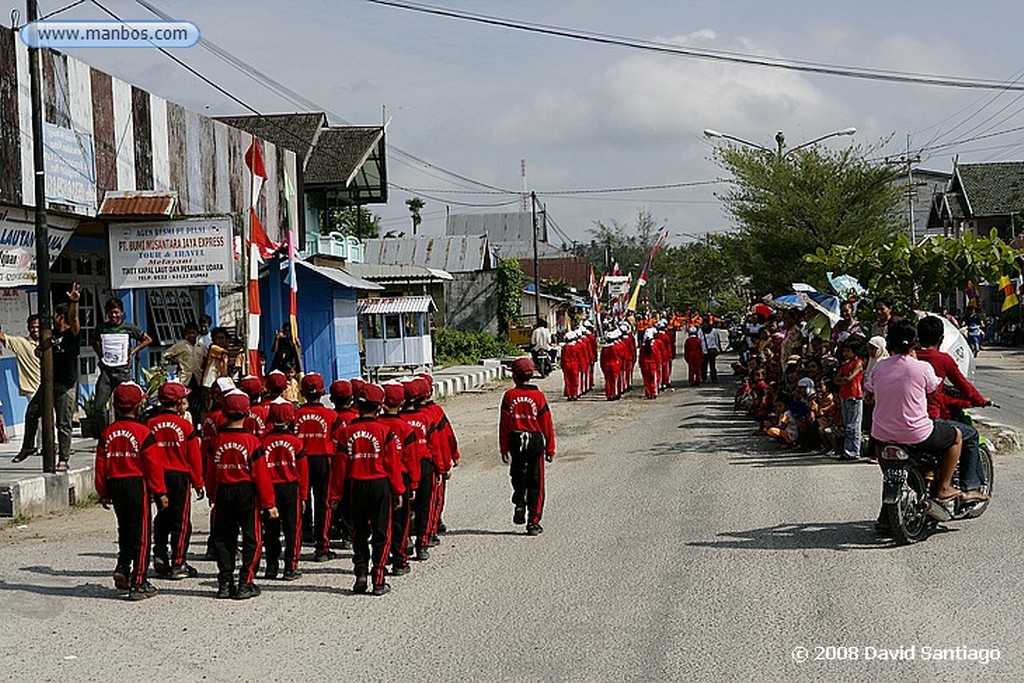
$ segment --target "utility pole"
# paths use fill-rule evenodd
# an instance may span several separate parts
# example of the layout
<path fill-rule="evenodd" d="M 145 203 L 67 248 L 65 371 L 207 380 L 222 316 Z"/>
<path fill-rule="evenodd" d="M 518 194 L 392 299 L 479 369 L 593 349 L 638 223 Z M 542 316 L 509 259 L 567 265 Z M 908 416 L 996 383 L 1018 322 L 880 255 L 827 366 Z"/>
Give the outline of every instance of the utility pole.
<path fill-rule="evenodd" d="M 917 240 L 916 229 L 916 221 L 914 204 L 916 197 L 916 189 L 914 185 L 913 172 L 913 164 L 918 163 L 922 160 L 919 155 L 915 155 L 911 156 L 910 149 L 910 136 L 908 132 L 907 137 L 907 149 L 906 154 L 900 157 L 887 159 L 887 163 L 905 165 L 906 169 L 907 187 L 906 193 L 908 210 L 909 226 L 909 233 L 911 244 L 916 244 Z"/>
<path fill-rule="evenodd" d="M 42 88 L 40 47 L 29 47 L 29 64 L 34 173 L 35 213 L 35 234 L 38 312 L 40 329 L 41 367 L 41 411 L 43 472 L 50 473 L 56 472 L 53 373 L 50 264 L 48 225 L 46 210 L 46 187 L 44 164 Z M 29 23 L 37 21 L 39 17 L 37 0 L 27 0 L 27 18 Z"/>
<path fill-rule="evenodd" d="M 531 191 L 530 195 L 533 233 L 533 270 L 534 292 L 535 314 L 538 319 L 541 317 L 540 308 L 539 277 L 538 246 L 537 207 L 537 201 L 535 192 Z"/>

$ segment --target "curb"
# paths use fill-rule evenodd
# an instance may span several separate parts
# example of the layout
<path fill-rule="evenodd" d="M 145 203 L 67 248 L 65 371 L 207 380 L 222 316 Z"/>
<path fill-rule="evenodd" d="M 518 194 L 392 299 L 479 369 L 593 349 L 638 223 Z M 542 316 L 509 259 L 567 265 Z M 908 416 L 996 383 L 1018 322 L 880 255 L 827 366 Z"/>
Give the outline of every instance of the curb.
<path fill-rule="evenodd" d="M 434 395 L 439 398 L 446 398 L 475 389 L 488 383 L 507 378 L 511 376 L 510 370 L 498 360 L 485 360 L 481 369 L 473 371 L 467 374 L 441 378 L 435 376 L 434 387 Z"/>
<path fill-rule="evenodd" d="M 89 464 L 64 473 L 48 474 L 42 473 L 6 484 L 0 487 L 0 518 L 12 518 L 18 516 L 34 516 L 71 507 L 95 493 L 93 466 Z"/>
<path fill-rule="evenodd" d="M 997 431 L 996 435 L 986 440 L 992 453 L 1010 454 L 1024 450 L 1024 436 L 1017 428 L 982 417 L 972 416 L 976 423 Z"/>

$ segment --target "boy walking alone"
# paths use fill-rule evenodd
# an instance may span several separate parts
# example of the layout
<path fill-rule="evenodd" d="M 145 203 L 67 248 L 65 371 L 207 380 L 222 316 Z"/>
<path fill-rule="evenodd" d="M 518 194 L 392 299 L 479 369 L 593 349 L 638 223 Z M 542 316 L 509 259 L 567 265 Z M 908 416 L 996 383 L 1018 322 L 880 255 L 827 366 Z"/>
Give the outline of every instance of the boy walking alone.
<path fill-rule="evenodd" d="M 544 393 L 529 382 L 534 372 L 534 364 L 530 358 L 519 358 L 511 366 L 515 387 L 506 392 L 501 400 L 499 435 L 499 445 L 502 462 L 510 465 L 510 475 L 513 489 L 512 502 L 515 507 L 513 524 L 526 524 L 527 535 L 538 536 L 543 530 L 540 524 L 544 501 L 544 461 L 551 462 L 555 455 L 555 435 L 549 408 Z"/>

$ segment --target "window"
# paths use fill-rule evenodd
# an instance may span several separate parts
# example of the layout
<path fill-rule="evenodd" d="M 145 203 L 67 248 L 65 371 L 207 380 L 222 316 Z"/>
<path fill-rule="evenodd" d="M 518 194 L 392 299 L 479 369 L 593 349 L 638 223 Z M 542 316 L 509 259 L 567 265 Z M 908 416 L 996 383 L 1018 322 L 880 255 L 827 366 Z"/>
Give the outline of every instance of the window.
<path fill-rule="evenodd" d="M 373 314 L 364 316 L 365 326 L 365 339 L 378 339 L 382 338 L 381 325 L 381 315 Z"/>
<path fill-rule="evenodd" d="M 400 316 L 397 314 L 384 315 L 385 338 L 389 340 L 394 339 L 402 339 Z"/>
<path fill-rule="evenodd" d="M 195 300 L 194 294 L 187 289 L 156 289 L 149 291 L 147 298 L 149 317 L 149 332 L 158 345 L 170 345 L 184 337 L 184 323 L 198 321 L 201 312 Z"/>

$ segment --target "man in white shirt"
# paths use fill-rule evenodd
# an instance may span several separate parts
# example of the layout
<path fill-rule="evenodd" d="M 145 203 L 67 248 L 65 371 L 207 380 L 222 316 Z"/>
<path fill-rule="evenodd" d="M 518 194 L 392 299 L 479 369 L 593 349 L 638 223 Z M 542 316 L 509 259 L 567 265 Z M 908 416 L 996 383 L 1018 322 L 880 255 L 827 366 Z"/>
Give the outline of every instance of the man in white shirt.
<path fill-rule="evenodd" d="M 0 344 L 4 345 L 14 354 L 18 371 L 18 393 L 28 401 L 35 395 L 40 383 L 40 361 L 35 352 L 39 342 L 39 315 L 30 315 L 26 322 L 29 337 L 9 335 L 0 330 Z M 13 460 L 19 463 L 37 452 L 34 441 L 40 416 L 38 403 L 34 404 L 30 402 L 25 414 L 25 435 L 32 435 L 31 441 L 24 441 L 21 449 Z"/>
<path fill-rule="evenodd" d="M 702 382 L 708 382 L 717 383 L 717 376 L 716 359 L 722 349 L 719 335 L 710 322 L 705 321 L 698 331 L 697 336 L 700 341 L 703 352 L 702 371 Z"/>

